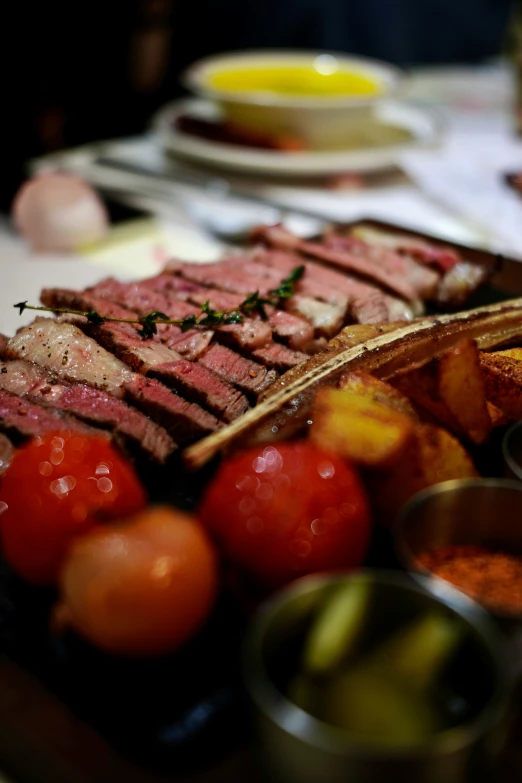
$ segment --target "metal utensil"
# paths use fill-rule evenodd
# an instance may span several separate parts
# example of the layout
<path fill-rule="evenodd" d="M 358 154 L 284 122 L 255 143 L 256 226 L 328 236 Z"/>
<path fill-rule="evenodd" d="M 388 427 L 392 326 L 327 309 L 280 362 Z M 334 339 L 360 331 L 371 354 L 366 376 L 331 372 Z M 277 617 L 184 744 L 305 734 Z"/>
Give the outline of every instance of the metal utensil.
<path fill-rule="evenodd" d="M 225 178 L 180 168 L 168 173 L 150 166 L 118 158 L 99 156 L 91 162 L 84 174 L 92 183 L 103 189 L 126 189 L 135 195 L 140 194 L 164 201 L 171 202 L 180 198 L 179 185 L 196 189 L 207 199 L 214 202 L 218 209 L 202 204 L 192 203 L 186 199 L 182 200 L 185 208 L 211 233 L 221 240 L 234 243 L 242 243 L 247 239 L 252 229 L 261 223 L 288 222 L 296 217 L 301 218 L 301 229 L 296 232 L 306 236 L 312 236 L 321 232 L 329 221 L 324 216 L 302 208 L 289 206 L 276 200 L 265 198 L 233 185 Z M 234 214 L 231 208 L 226 216 L 222 207 L 228 203 L 231 207 L 233 203 L 250 207 L 249 214 Z"/>

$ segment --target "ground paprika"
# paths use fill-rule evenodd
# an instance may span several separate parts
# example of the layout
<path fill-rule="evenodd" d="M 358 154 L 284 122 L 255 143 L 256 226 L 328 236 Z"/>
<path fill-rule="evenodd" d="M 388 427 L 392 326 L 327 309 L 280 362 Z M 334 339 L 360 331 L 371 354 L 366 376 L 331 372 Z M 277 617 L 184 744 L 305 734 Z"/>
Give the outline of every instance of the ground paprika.
<path fill-rule="evenodd" d="M 422 565 L 437 576 L 452 583 L 465 593 L 493 611 L 500 611 L 512 614 L 522 614 L 522 556 L 477 545 L 446 545 L 417 555 Z"/>

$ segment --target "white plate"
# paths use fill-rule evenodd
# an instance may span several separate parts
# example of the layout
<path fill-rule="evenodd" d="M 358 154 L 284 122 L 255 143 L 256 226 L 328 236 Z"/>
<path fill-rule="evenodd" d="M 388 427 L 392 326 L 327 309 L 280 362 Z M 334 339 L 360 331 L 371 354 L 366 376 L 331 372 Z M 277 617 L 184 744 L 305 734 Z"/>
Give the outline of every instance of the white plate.
<path fill-rule="evenodd" d="M 438 111 L 433 107 L 405 101 L 384 101 L 376 107 L 376 127 L 385 123 L 409 131 L 412 137 L 403 143 L 397 145 L 336 151 L 288 152 L 255 149 L 216 142 L 179 132 L 175 127 L 176 118 L 184 113 L 212 120 L 219 118 L 219 109 L 211 102 L 199 99 L 182 99 L 169 104 L 158 112 L 153 121 L 153 128 L 164 148 L 174 155 L 199 163 L 219 168 L 257 174 L 302 177 L 347 172 L 362 172 L 387 168 L 397 164 L 402 153 L 408 150 L 437 146 L 442 139 L 444 122 Z"/>

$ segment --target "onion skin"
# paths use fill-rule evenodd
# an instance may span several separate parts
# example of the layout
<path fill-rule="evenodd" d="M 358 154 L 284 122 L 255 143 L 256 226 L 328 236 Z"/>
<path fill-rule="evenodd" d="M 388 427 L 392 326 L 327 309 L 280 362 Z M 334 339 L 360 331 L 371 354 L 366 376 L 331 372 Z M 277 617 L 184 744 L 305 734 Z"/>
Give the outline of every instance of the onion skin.
<path fill-rule="evenodd" d="M 61 576 L 62 602 L 55 611 L 55 626 L 69 625 L 94 645 L 108 652 L 128 656 L 155 656 L 172 652 L 186 642 L 202 625 L 211 611 L 218 588 L 218 568 L 216 554 L 203 528 L 190 516 L 169 507 L 151 507 L 126 523 L 96 529 L 77 540 L 71 550 Z"/>
<path fill-rule="evenodd" d="M 107 233 L 109 224 L 106 210 L 101 200 L 92 187 L 78 176 L 57 172 L 48 172 L 34 177 L 23 184 L 16 195 L 12 207 L 12 216 L 15 227 L 36 252 L 73 252 L 103 239 Z"/>

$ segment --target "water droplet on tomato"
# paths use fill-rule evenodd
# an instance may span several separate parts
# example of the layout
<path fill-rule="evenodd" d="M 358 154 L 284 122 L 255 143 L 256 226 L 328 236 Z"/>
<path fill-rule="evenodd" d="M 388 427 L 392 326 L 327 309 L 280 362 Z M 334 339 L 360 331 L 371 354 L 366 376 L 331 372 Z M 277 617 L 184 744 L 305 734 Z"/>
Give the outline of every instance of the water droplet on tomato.
<path fill-rule="evenodd" d="M 317 466 L 317 471 L 320 476 L 325 479 L 332 478 L 335 474 L 335 467 L 331 462 L 327 461 L 320 461 Z"/>
<path fill-rule="evenodd" d="M 51 463 L 56 466 L 60 465 L 63 461 L 64 457 L 64 453 L 62 449 L 54 449 L 51 453 L 49 458 Z"/>
<path fill-rule="evenodd" d="M 106 477 L 104 477 L 97 480 L 97 487 L 100 492 L 107 493 L 112 490 L 113 484 L 111 480 Z"/>
<path fill-rule="evenodd" d="M 311 524 L 311 529 L 315 536 L 324 535 L 327 531 L 327 523 L 323 519 L 319 518 L 313 520 Z"/>
<path fill-rule="evenodd" d="M 48 476 L 53 472 L 53 468 L 49 461 L 42 461 L 39 465 L 39 471 L 40 475 L 47 477 Z"/>

